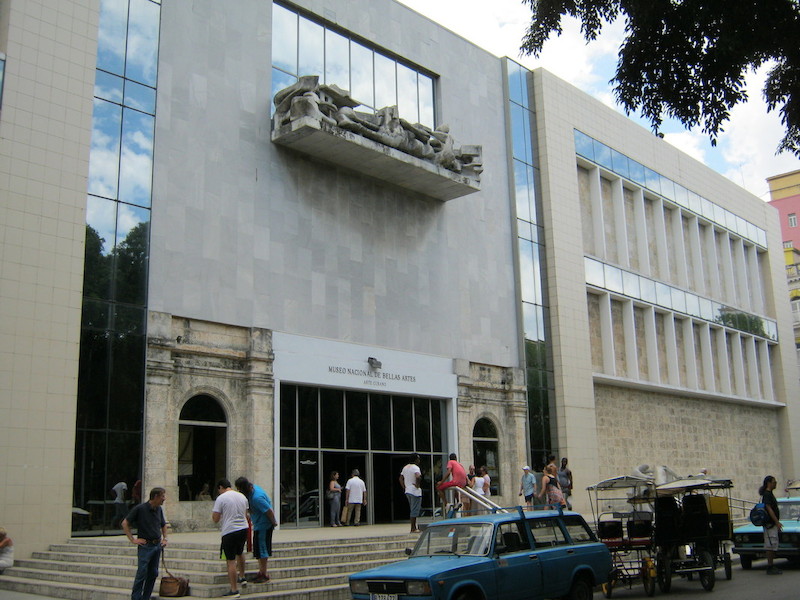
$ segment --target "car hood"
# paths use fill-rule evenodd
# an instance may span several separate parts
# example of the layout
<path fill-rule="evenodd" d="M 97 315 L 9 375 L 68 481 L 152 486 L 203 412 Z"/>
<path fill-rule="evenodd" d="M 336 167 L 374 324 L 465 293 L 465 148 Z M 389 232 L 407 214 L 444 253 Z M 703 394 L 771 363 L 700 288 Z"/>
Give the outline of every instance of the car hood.
<path fill-rule="evenodd" d="M 735 534 L 746 534 L 763 533 L 763 527 L 753 525 L 749 523 L 748 524 L 735 528 L 733 532 Z M 794 520 L 787 520 L 781 519 L 782 529 L 783 533 L 794 532 L 800 532 L 800 521 Z"/>
<path fill-rule="evenodd" d="M 484 564 L 491 559 L 484 556 L 466 556 L 445 555 L 441 556 L 427 556 L 413 557 L 409 559 L 370 569 L 355 574 L 350 577 L 356 579 L 400 578 L 405 579 L 424 579 L 432 577 L 444 572 L 452 574 L 453 570 L 480 564 Z"/>

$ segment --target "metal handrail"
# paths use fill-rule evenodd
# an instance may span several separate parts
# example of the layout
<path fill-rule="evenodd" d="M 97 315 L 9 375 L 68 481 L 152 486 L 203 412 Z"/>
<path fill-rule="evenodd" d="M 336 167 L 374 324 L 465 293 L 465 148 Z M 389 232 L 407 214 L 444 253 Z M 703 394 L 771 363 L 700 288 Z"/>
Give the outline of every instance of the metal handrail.
<path fill-rule="evenodd" d="M 470 502 L 476 502 L 492 512 L 498 512 L 509 513 L 508 509 L 502 507 L 486 497 L 487 496 L 482 496 L 473 491 L 471 488 L 454 487 L 450 489 L 455 489 L 457 493 L 464 495 L 470 498 Z"/>
<path fill-rule="evenodd" d="M 749 513 L 756 502 L 754 501 L 731 497 L 729 505 L 731 517 L 731 521 L 734 527 L 743 525 L 749 522 Z"/>

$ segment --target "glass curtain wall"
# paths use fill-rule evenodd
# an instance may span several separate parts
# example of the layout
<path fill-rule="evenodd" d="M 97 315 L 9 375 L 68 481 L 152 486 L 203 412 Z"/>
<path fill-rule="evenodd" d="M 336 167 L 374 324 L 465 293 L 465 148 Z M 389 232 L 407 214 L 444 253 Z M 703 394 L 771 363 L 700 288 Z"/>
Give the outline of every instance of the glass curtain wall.
<path fill-rule="evenodd" d="M 546 462 L 546 455 L 553 450 L 556 442 L 551 434 L 555 429 L 554 413 L 551 409 L 554 393 L 552 370 L 552 354 L 548 336 L 549 310 L 545 286 L 544 261 L 544 241 L 539 214 L 540 209 L 537 197 L 539 170 L 534 129 L 535 115 L 529 92 L 529 71 L 514 61 L 506 59 L 504 63 L 507 75 L 512 144 L 513 177 L 517 224 L 520 280 L 525 347 L 525 360 L 528 402 L 528 413 L 531 459 L 533 468 L 539 472 Z"/>
<path fill-rule="evenodd" d="M 118 531 L 120 520 L 113 517 L 138 498 L 141 486 L 141 452 L 143 425 L 147 272 L 160 10 L 159 0 L 101 0 L 97 62 L 88 185 L 85 258 L 76 434 L 76 446 L 73 506 L 83 511 L 73 524 L 73 530 L 92 533 Z M 110 490 L 124 490 L 122 499 Z"/>
<path fill-rule="evenodd" d="M 358 469 L 367 487 L 368 511 L 375 523 L 408 519 L 408 504 L 398 482 L 399 474 L 412 452 L 420 454 L 423 479 L 423 514 L 432 515 L 434 493 L 433 484 L 441 478 L 444 431 L 444 401 L 439 399 L 372 393 L 289 384 L 280 384 L 280 482 L 281 524 L 293 526 L 317 526 L 329 523 L 329 503 L 325 497 L 332 471 L 339 472 L 339 484 L 344 487 L 353 470 Z M 368 514 L 362 514 L 361 521 L 367 522 Z"/>
<path fill-rule="evenodd" d="M 337 86 L 350 91 L 351 97 L 361 103 L 359 110 L 373 112 L 384 107 L 397 105 L 400 117 L 411 123 L 419 123 L 434 128 L 434 93 L 432 76 L 370 47 L 341 31 L 336 31 L 275 2 L 273 6 L 272 77 L 272 95 L 297 81 L 299 76 L 318 75 L 321 83 Z"/>

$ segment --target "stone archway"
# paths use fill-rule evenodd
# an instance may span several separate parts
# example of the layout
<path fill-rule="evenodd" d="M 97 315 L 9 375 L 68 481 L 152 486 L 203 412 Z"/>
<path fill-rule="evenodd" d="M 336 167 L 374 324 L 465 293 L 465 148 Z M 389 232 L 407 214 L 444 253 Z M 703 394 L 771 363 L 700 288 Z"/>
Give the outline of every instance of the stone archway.
<path fill-rule="evenodd" d="M 200 394 L 192 397 L 182 407 L 178 423 L 178 478 L 177 482 L 180 501 L 208 500 L 215 489 L 215 482 L 226 475 L 228 426 L 226 415 L 220 403 L 210 395 Z"/>
<path fill-rule="evenodd" d="M 472 431 L 473 449 L 473 460 L 476 467 L 486 466 L 491 478 L 491 495 L 496 496 L 502 494 L 501 475 L 501 468 L 499 452 L 499 439 L 497 426 L 490 418 L 482 417 L 476 421 Z"/>

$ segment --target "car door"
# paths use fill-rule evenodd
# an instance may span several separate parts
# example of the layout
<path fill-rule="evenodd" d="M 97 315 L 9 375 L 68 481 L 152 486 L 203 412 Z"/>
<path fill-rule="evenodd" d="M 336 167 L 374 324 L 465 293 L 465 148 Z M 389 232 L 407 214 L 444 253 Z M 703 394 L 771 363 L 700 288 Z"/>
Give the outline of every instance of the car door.
<path fill-rule="evenodd" d="M 542 595 L 546 598 L 560 597 L 567 594 L 571 586 L 571 580 L 573 567 L 579 558 L 575 554 L 575 547 L 568 544 L 567 538 L 555 517 L 547 517 L 527 520 L 534 540 L 535 552 L 540 569 L 545 575 L 542 582 Z"/>
<path fill-rule="evenodd" d="M 542 598 L 541 590 L 542 586 L 542 568 L 539 562 L 537 553 L 531 549 L 527 533 L 522 528 L 524 522 L 517 521 L 501 524 L 497 527 L 493 554 L 495 563 L 496 597 L 505 600 L 529 600 Z"/>

